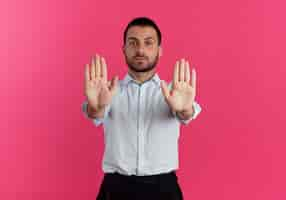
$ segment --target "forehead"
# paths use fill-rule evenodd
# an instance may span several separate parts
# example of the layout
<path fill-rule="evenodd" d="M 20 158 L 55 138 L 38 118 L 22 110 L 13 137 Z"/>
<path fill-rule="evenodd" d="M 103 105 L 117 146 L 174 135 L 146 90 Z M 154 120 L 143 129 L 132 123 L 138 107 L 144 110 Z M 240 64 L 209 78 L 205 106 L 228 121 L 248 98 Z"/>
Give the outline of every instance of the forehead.
<path fill-rule="evenodd" d="M 141 39 L 150 38 L 150 37 L 154 39 L 155 39 L 157 38 L 157 34 L 155 29 L 153 27 L 147 26 L 133 26 L 129 28 L 127 32 L 126 38 L 128 39 L 129 38 L 134 38 Z"/>

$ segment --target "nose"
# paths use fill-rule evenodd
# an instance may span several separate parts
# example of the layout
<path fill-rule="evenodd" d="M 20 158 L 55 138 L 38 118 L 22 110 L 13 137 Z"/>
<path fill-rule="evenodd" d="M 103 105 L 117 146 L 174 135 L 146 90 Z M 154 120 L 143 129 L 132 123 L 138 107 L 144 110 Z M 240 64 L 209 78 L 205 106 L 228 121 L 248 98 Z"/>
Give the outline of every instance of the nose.
<path fill-rule="evenodd" d="M 139 44 L 136 49 L 137 53 L 140 55 L 144 53 L 144 45 L 140 44 Z"/>

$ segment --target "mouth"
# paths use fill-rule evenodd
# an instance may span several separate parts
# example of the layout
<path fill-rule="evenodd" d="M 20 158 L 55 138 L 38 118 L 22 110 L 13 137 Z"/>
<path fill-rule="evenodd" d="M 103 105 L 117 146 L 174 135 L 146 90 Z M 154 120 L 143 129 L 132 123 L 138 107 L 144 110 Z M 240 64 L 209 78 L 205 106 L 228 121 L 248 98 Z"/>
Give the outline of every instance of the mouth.
<path fill-rule="evenodd" d="M 135 57 L 135 60 L 141 60 L 139 61 L 143 60 L 147 60 L 146 59 L 145 57 Z"/>

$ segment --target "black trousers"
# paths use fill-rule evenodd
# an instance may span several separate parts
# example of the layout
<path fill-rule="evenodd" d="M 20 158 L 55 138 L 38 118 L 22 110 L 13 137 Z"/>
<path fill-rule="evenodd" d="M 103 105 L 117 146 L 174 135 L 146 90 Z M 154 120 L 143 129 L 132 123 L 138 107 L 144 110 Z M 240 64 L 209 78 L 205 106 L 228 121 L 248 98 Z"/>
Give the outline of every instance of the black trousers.
<path fill-rule="evenodd" d="M 137 176 L 133 175 L 129 176 L 116 173 L 105 173 L 96 200 L 183 200 L 183 195 L 180 187 L 177 181 L 177 177 L 175 171 L 170 172 L 162 174 L 145 176 Z"/>

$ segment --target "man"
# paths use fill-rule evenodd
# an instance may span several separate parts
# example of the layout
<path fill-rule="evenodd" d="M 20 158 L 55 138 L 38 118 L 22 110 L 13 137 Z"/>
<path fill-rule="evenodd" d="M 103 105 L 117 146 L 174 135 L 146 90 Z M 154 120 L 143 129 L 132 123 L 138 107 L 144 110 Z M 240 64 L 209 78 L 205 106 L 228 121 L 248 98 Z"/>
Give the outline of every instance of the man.
<path fill-rule="evenodd" d="M 125 29 L 123 51 L 128 68 L 128 72 L 122 81 L 115 77 L 108 81 L 107 74 L 107 67 L 105 59 L 98 55 L 92 59 L 91 64 L 86 64 L 85 75 L 85 90 L 86 100 L 83 104 L 83 110 L 87 117 L 93 121 L 96 126 L 104 124 L 105 148 L 102 165 L 104 177 L 96 200 L 161 200 L 182 200 L 183 196 L 175 172 L 178 167 L 178 143 L 180 123 L 187 124 L 200 113 L 201 108 L 195 100 L 196 90 L 196 73 L 193 69 L 191 74 L 189 61 L 182 59 L 177 61 L 174 68 L 173 81 L 168 85 L 158 77 L 155 67 L 162 53 L 161 40 L 161 32 L 153 20 L 145 17 L 140 17 L 131 21 Z"/>

